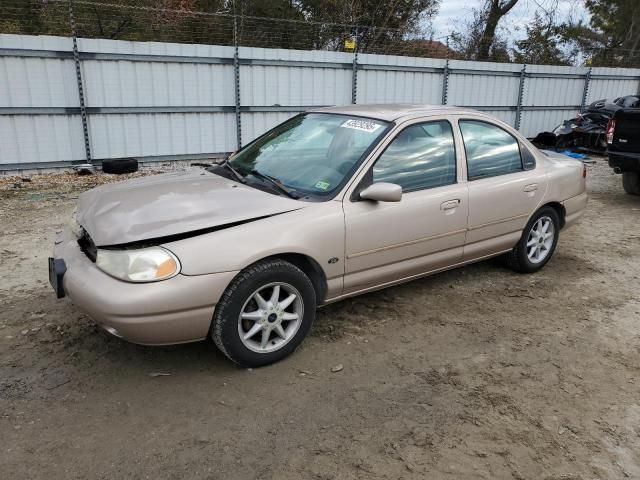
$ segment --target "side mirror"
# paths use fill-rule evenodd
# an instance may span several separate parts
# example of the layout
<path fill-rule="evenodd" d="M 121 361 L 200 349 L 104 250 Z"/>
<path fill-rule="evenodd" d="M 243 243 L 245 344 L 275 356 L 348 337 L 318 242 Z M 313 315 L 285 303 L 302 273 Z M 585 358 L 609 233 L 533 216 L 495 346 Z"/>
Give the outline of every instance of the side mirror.
<path fill-rule="evenodd" d="M 378 182 L 380 183 L 375 183 L 360 192 L 359 197 L 362 199 L 385 202 L 399 202 L 402 197 L 402 187 L 396 184 L 384 182 Z"/>

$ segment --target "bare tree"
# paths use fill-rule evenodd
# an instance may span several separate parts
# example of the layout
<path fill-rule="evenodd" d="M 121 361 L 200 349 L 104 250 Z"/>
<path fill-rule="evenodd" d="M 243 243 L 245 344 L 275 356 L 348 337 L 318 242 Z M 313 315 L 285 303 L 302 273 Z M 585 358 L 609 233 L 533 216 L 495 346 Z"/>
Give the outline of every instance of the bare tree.
<path fill-rule="evenodd" d="M 496 30 L 501 19 L 517 4 L 518 0 L 486 0 L 483 12 L 484 27 L 479 40 L 477 58 L 479 60 L 486 60 L 490 59 L 491 50 L 495 40 L 496 34 Z"/>

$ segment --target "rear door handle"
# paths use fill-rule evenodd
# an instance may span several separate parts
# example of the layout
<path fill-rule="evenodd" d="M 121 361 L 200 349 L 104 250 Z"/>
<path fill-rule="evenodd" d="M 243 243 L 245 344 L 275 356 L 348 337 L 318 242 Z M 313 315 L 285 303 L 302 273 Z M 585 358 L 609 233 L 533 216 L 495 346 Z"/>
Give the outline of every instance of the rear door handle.
<path fill-rule="evenodd" d="M 446 201 L 441 204 L 441 209 L 447 211 L 445 210 L 450 210 L 455 208 L 460 205 L 460 201 L 459 199 L 456 199 L 452 200 Z"/>
<path fill-rule="evenodd" d="M 538 184 L 534 183 L 532 184 L 526 185 L 523 190 L 523 191 L 527 193 L 536 191 L 538 188 Z"/>

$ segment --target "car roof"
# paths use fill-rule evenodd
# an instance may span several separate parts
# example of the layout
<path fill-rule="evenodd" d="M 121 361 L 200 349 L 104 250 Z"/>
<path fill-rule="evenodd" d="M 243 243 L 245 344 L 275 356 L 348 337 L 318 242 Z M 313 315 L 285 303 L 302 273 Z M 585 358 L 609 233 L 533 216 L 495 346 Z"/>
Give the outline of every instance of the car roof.
<path fill-rule="evenodd" d="M 356 104 L 352 105 L 327 107 L 308 110 L 312 112 L 332 113 L 365 117 L 387 121 L 394 121 L 399 119 L 420 117 L 429 115 L 466 114 L 481 114 L 482 112 L 468 108 L 438 105 L 410 104 Z"/>

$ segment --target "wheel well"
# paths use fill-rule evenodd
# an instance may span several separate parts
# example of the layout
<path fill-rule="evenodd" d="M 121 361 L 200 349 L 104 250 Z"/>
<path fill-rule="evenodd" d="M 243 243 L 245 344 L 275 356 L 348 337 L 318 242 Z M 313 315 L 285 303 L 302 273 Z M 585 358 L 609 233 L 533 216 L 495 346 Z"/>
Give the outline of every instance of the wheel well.
<path fill-rule="evenodd" d="M 312 258 L 306 255 L 297 253 L 285 253 L 274 255 L 262 260 L 279 258 L 288 262 L 294 265 L 304 272 L 310 279 L 314 287 L 316 294 L 316 303 L 319 305 L 323 303 L 325 299 L 327 288 L 327 283 L 325 273 L 318 263 Z"/>
<path fill-rule="evenodd" d="M 557 202 L 551 202 L 544 205 L 553 208 L 558 214 L 560 221 L 560 228 L 563 228 L 565 224 L 566 211 L 564 206 L 561 203 Z"/>

